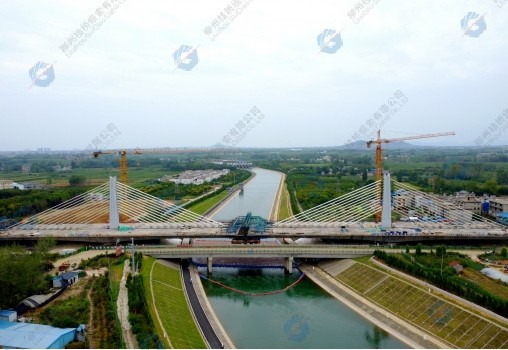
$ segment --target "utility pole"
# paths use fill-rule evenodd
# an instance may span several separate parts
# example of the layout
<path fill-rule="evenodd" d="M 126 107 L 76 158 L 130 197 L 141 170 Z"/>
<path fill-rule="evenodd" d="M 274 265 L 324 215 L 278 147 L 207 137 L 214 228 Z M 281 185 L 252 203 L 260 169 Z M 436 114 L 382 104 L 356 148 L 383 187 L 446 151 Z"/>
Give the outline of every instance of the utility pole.
<path fill-rule="evenodd" d="M 131 245 L 132 257 L 132 270 L 134 275 L 135 275 L 136 269 L 135 261 L 135 257 L 134 240 L 132 236 L 131 240 L 133 241 L 131 241 L 132 247 Z"/>
<path fill-rule="evenodd" d="M 441 251 L 442 258 L 441 265 L 441 275 L 442 277 L 443 266 L 444 252 L 444 248 L 442 248 Z"/>

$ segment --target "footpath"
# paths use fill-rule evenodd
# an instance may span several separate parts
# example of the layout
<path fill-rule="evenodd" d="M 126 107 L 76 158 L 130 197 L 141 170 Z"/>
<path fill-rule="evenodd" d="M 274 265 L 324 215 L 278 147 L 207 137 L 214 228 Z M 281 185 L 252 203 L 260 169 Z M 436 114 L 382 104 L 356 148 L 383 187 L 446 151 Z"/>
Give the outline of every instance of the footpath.
<path fill-rule="evenodd" d="M 117 302 L 117 309 L 118 317 L 120 321 L 124 340 L 128 349 L 138 349 L 139 347 L 135 335 L 133 334 L 131 326 L 128 319 L 129 314 L 128 299 L 128 292 L 126 286 L 126 281 L 127 277 L 130 272 L 129 260 L 125 260 L 124 268 L 122 278 L 120 283 L 120 287 Z"/>

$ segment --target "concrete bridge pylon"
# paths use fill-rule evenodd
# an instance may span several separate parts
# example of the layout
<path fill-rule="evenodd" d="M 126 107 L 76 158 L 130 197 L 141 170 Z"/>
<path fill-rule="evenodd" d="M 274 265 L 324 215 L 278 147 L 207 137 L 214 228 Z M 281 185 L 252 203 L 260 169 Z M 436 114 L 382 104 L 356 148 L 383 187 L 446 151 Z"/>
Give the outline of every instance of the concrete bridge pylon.
<path fill-rule="evenodd" d="M 110 229 L 118 229 L 120 221 L 119 218 L 118 203 L 118 199 L 116 181 L 116 177 L 110 175 L 109 180 L 109 225 Z"/>

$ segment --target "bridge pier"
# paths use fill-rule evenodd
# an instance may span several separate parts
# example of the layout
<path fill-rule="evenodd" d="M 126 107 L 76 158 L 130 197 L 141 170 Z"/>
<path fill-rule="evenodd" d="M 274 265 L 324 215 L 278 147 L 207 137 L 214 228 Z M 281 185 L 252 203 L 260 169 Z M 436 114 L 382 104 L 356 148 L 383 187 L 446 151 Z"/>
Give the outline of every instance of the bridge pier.
<path fill-rule="evenodd" d="M 293 257 L 288 257 L 286 258 L 285 259 L 285 270 L 288 274 L 292 274 L 293 270 Z"/>
<path fill-rule="evenodd" d="M 208 273 L 212 273 L 212 262 L 213 258 L 211 257 L 207 257 L 207 271 Z"/>

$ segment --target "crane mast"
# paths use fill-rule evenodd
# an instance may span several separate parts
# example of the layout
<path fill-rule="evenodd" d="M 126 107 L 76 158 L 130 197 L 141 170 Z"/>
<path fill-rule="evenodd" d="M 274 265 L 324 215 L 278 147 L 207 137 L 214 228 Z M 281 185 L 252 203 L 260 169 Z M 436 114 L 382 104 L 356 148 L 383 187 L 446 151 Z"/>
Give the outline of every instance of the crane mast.
<path fill-rule="evenodd" d="M 383 172 L 382 163 L 382 144 L 387 143 L 403 141 L 418 139 L 427 138 L 446 136 L 450 136 L 455 135 L 455 132 L 449 132 L 417 135 L 405 137 L 397 138 L 385 139 L 381 139 L 380 129 L 377 131 L 377 140 L 371 140 L 367 142 L 367 147 L 370 148 L 372 144 L 376 143 L 376 163 L 377 199 L 381 205 L 382 191 L 382 170 Z M 381 212 L 376 212 L 376 222 L 381 222 Z"/>
<path fill-rule="evenodd" d="M 127 154 L 149 154 L 174 153 L 197 152 L 222 151 L 227 150 L 231 151 L 231 148 L 163 148 L 141 149 L 138 148 L 134 149 L 129 149 L 98 151 L 93 152 L 94 159 L 102 155 L 107 154 L 120 154 L 120 180 L 122 184 L 127 184 L 128 180 L 127 169 L 128 169 L 127 162 Z"/>

